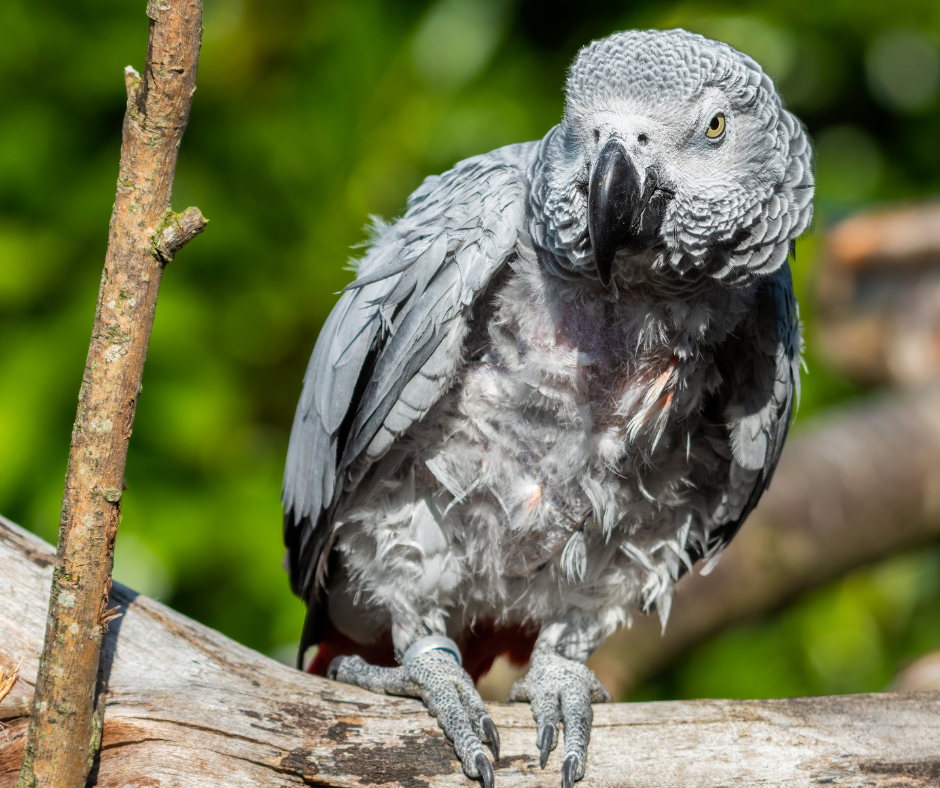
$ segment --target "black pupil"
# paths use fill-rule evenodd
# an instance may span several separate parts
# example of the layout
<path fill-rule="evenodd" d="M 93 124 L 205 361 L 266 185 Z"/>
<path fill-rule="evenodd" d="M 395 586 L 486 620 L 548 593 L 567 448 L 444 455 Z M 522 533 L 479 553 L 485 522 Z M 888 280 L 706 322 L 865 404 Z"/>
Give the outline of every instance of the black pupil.
<path fill-rule="evenodd" d="M 712 120 L 710 124 L 710 128 L 713 130 L 717 130 L 719 126 L 720 122 L 719 117 L 715 116 Z"/>

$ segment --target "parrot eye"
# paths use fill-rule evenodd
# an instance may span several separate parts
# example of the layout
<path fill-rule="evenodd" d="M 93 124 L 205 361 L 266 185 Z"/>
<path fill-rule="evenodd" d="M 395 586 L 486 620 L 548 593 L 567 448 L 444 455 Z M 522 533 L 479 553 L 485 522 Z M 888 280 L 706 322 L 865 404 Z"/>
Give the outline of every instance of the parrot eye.
<path fill-rule="evenodd" d="M 712 119 L 705 133 L 707 137 L 712 139 L 720 137 L 724 133 L 725 127 L 725 118 L 723 113 L 717 113 Z"/>

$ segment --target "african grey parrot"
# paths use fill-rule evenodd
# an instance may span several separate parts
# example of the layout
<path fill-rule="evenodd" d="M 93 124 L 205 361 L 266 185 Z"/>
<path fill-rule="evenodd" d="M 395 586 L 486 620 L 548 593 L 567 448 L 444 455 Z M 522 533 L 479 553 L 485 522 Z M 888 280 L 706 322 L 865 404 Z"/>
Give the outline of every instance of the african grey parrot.
<path fill-rule="evenodd" d="M 531 666 L 510 697 L 531 702 L 543 768 L 564 724 L 563 787 L 583 777 L 594 702 L 610 700 L 584 660 L 637 609 L 667 616 L 674 582 L 699 559 L 715 560 L 757 503 L 777 464 L 798 390 L 800 337 L 787 255 L 812 218 L 813 175 L 808 137 L 757 63 L 729 46 L 681 30 L 621 32 L 581 49 L 569 71 L 564 118 L 541 139 L 476 156 L 421 184 L 398 221 L 375 224 L 370 247 L 318 337 L 292 429 L 284 485 L 286 558 L 294 591 L 309 605 L 300 650 L 320 644 L 310 671 L 380 692 L 421 697 L 453 743 L 466 774 L 492 788 L 495 774 L 482 745 L 487 741 L 498 759 L 499 736 L 473 683 L 501 653 Z"/>

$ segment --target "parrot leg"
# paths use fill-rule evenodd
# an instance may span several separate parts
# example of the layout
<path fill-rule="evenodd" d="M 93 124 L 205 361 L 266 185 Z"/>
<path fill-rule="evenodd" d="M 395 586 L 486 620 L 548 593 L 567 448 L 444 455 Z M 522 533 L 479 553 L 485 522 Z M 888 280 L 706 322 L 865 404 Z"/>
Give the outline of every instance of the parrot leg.
<path fill-rule="evenodd" d="M 593 718 L 592 702 L 611 702 L 611 697 L 589 668 L 582 663 L 562 656 L 553 647 L 538 643 L 532 655 L 529 672 L 512 687 L 509 700 L 530 702 L 537 729 L 537 745 L 540 751 L 540 765 L 544 768 L 550 752 L 557 744 L 559 723 L 563 723 L 565 743 L 562 767 L 562 788 L 572 788 L 573 783 L 584 776 L 587 750 Z"/>
<path fill-rule="evenodd" d="M 438 650 L 432 650 L 420 654 L 399 667 L 389 668 L 371 665 L 358 656 L 335 658 L 329 669 L 327 677 L 379 693 L 417 697 L 423 700 L 432 716 L 436 717 L 445 735 L 451 740 L 464 771 L 468 777 L 482 780 L 483 788 L 493 788 L 495 780 L 493 767 L 486 756 L 482 742 L 487 741 L 490 745 L 495 759 L 499 759 L 499 737 L 497 729 L 470 677 L 449 653 Z"/>

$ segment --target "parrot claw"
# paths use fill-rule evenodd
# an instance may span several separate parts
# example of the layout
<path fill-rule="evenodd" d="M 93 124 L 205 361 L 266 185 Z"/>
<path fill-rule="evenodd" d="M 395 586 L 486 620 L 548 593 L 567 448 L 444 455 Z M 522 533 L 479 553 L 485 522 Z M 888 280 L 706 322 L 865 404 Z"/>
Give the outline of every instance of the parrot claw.
<path fill-rule="evenodd" d="M 487 715 L 481 719 L 481 725 L 488 741 L 489 741 L 495 761 L 499 759 L 500 740 L 498 730 L 491 717 Z"/>
<path fill-rule="evenodd" d="M 540 766 L 544 768 L 551 751 L 556 745 L 560 724 L 564 725 L 564 758 L 562 766 L 562 788 L 572 788 L 573 784 L 584 776 L 593 717 L 592 702 L 607 702 L 611 698 L 591 670 L 581 663 L 561 656 L 551 647 L 537 646 L 532 656 L 530 671 L 511 689 L 510 700 L 529 700 L 536 724 Z"/>
<path fill-rule="evenodd" d="M 562 768 L 562 788 L 573 788 L 574 781 L 580 779 L 584 772 L 584 767 L 580 756 L 575 753 L 570 753 L 564 757 Z"/>
<path fill-rule="evenodd" d="M 551 751 L 555 746 L 557 734 L 557 727 L 549 723 L 543 727 L 539 735 L 539 747 L 540 753 L 539 762 L 540 768 L 544 769 Z"/>
<path fill-rule="evenodd" d="M 483 752 L 477 752 L 475 759 L 475 765 L 482 781 L 483 788 L 494 788 L 495 780 L 495 773 L 492 765 Z"/>
<path fill-rule="evenodd" d="M 336 657 L 328 669 L 328 677 L 375 692 L 421 698 L 448 738 L 452 741 L 456 753 L 468 778 L 481 778 L 484 788 L 494 788 L 495 776 L 493 767 L 485 755 L 482 740 L 488 740 L 498 760 L 500 743 L 498 731 L 470 677 L 449 653 L 437 649 L 418 654 L 399 667 L 390 668 L 371 665 L 358 656 Z"/>
<path fill-rule="evenodd" d="M 338 672 L 342 662 L 346 658 L 342 656 L 336 656 L 331 662 L 327 670 L 326 677 L 331 680 L 336 680 Z"/>

